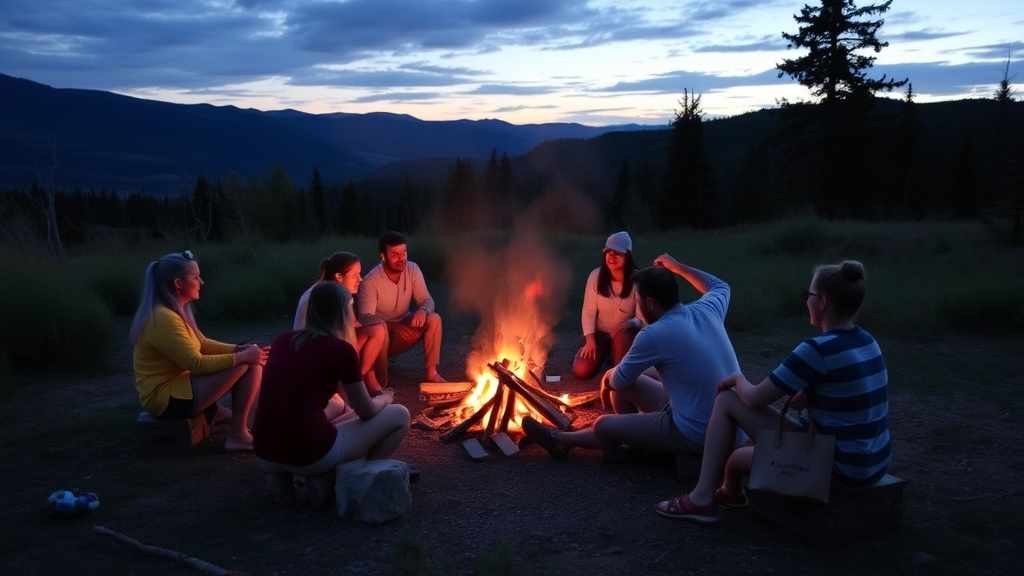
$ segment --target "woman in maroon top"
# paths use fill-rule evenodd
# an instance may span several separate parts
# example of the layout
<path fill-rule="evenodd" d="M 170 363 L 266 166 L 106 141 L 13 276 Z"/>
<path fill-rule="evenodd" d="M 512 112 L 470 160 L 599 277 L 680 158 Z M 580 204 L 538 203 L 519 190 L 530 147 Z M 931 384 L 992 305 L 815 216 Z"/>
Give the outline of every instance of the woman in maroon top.
<path fill-rule="evenodd" d="M 310 293 L 305 329 L 282 333 L 272 345 L 263 374 L 260 397 L 253 427 L 254 449 L 261 465 L 268 473 L 267 485 L 277 501 L 292 500 L 292 475 L 306 476 L 310 492 L 310 504 L 318 508 L 326 502 L 334 470 L 339 463 L 360 459 L 381 459 L 389 457 L 398 447 L 409 429 L 410 417 L 406 407 L 393 403 L 393 390 L 371 397 L 362 379 L 359 358 L 352 344 L 355 340 L 350 313 L 352 297 L 348 289 L 334 281 L 317 284 Z M 332 425 L 324 412 L 327 402 L 336 392 L 345 395 L 355 415 Z"/>

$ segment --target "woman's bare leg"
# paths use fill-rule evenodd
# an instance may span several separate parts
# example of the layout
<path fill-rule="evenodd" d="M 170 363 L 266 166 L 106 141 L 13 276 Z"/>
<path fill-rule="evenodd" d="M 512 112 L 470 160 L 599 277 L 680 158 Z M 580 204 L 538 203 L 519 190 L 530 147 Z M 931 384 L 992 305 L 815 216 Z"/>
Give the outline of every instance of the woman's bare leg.
<path fill-rule="evenodd" d="M 748 407 L 733 390 L 727 390 L 717 395 L 707 429 L 702 463 L 698 483 L 689 494 L 690 501 L 697 506 L 707 505 L 712 501 L 714 490 L 720 485 L 728 458 L 732 454 L 736 441 L 737 428 L 742 428 L 748 435 L 753 434 L 760 428 L 772 428 L 778 425 L 779 412 L 770 407 L 758 410 Z"/>
<path fill-rule="evenodd" d="M 249 412 L 258 393 L 262 375 L 262 366 L 255 364 L 240 364 L 226 370 L 210 374 L 192 375 L 191 380 L 193 395 L 194 415 L 197 415 L 225 395 L 229 390 L 232 394 L 232 418 L 230 433 L 235 439 L 250 442 L 252 437 L 248 429 Z"/>
<path fill-rule="evenodd" d="M 387 458 L 396 450 L 409 430 L 410 418 L 409 412 L 404 406 L 397 404 L 389 404 L 371 418 L 367 420 L 356 419 L 346 420 L 336 425 L 340 435 L 344 433 L 345 447 L 342 461 L 349 461 L 364 458 L 371 460 Z"/>
<path fill-rule="evenodd" d="M 387 340 L 387 329 L 385 324 L 363 325 L 356 330 L 357 342 L 357 349 L 360 359 L 360 368 L 364 383 L 371 395 L 376 395 L 383 390 L 374 368 L 378 358 Z"/>

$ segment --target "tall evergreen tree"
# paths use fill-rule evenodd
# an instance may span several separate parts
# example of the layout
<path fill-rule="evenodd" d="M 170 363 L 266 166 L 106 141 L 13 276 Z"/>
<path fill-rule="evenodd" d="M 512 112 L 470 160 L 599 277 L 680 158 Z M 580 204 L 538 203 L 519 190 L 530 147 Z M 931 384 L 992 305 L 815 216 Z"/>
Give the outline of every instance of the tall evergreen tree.
<path fill-rule="evenodd" d="M 357 234 L 361 232 L 359 228 L 360 221 L 359 206 L 360 204 L 354 180 L 350 179 L 345 185 L 341 193 L 341 197 L 338 204 L 338 214 L 339 230 L 341 234 Z"/>
<path fill-rule="evenodd" d="M 397 220 L 398 222 L 397 230 L 407 233 L 413 233 L 418 227 L 420 223 L 421 207 L 421 201 L 419 193 L 417 189 L 413 184 L 411 178 L 407 172 L 404 179 L 401 191 L 399 195 Z"/>
<path fill-rule="evenodd" d="M 607 211 L 607 222 L 610 230 L 623 230 L 627 228 L 625 214 L 630 192 L 632 189 L 632 175 L 629 160 L 624 158 L 621 166 L 612 197 L 609 203 Z"/>
<path fill-rule="evenodd" d="M 855 6 L 853 0 L 820 0 L 820 6 L 816 7 L 805 5 L 794 19 L 800 26 L 797 34 L 783 33 L 783 37 L 789 42 L 788 48 L 806 49 L 809 53 L 796 59 L 785 59 L 777 67 L 780 76 L 788 75 L 810 89 L 812 94 L 828 103 L 853 97 L 870 96 L 880 90 L 888 91 L 903 86 L 908 80 L 887 80 L 885 74 L 879 79 L 868 78 L 864 71 L 872 67 L 876 57 L 858 53 L 866 49 L 877 53 L 889 43 L 877 40 L 876 35 L 884 20 L 863 20 L 889 11 L 892 0 L 880 5 L 871 5 L 859 8 Z"/>
<path fill-rule="evenodd" d="M 804 6 L 800 15 L 793 17 L 800 26 L 796 34 L 782 33 L 791 48 L 806 49 L 807 55 L 778 64 L 779 76 L 789 75 L 811 90 L 812 95 L 821 99 L 821 105 L 784 107 L 784 112 L 797 119 L 793 124 L 799 129 L 786 142 L 788 158 L 803 166 L 798 169 L 782 169 L 787 174 L 803 174 L 809 184 L 803 192 L 819 214 L 829 218 L 870 216 L 877 210 L 880 200 L 875 192 L 880 187 L 863 168 L 878 161 L 877 149 L 885 134 L 871 120 L 867 113 L 878 90 L 888 91 L 906 84 L 909 80 L 871 79 L 865 71 L 873 66 L 876 57 L 863 54 L 865 50 L 877 53 L 888 44 L 877 39 L 875 35 L 885 21 L 869 18 L 885 13 L 893 2 L 857 8 L 852 0 L 820 0 L 820 7 Z"/>
<path fill-rule="evenodd" d="M 311 208 L 317 233 L 324 233 L 328 231 L 329 227 L 329 217 L 326 204 L 325 191 L 318 169 L 314 166 L 310 189 L 310 194 Z"/>
<path fill-rule="evenodd" d="M 716 224 L 716 210 L 712 171 L 705 147 L 702 119 L 703 113 L 700 103 L 701 96 L 684 91 L 683 99 L 679 100 L 680 107 L 671 123 L 672 131 L 666 178 L 658 202 L 652 207 L 656 210 L 655 219 L 661 229 L 672 229 L 684 225 L 704 228 Z"/>

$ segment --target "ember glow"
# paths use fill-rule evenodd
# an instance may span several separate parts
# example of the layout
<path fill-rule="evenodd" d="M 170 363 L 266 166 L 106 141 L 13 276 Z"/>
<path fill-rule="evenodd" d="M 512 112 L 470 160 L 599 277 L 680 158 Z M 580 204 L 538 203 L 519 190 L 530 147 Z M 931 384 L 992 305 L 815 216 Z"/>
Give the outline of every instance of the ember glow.
<path fill-rule="evenodd" d="M 452 283 L 455 305 L 480 313 L 480 324 L 474 337 L 474 348 L 467 358 L 467 377 L 477 385 L 453 413 L 453 423 L 458 423 L 479 410 L 498 391 L 498 379 L 488 364 L 508 361 L 507 368 L 523 381 L 539 386 L 552 340 L 552 328 L 559 319 L 571 273 L 568 266 L 556 259 L 540 241 L 524 236 L 512 240 L 507 246 L 493 251 L 478 245 L 465 249 L 455 258 L 461 269 Z M 511 424 L 517 426 L 522 417 L 532 411 L 527 404 L 517 398 Z M 504 406 L 503 399 L 497 406 Z"/>

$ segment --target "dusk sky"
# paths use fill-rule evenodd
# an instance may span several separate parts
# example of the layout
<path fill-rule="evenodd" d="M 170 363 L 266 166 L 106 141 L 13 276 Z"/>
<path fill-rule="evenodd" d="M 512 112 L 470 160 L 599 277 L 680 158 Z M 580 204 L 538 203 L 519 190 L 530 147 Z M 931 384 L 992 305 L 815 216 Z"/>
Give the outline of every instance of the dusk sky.
<path fill-rule="evenodd" d="M 290 108 L 312 113 L 381 111 L 408 114 L 427 120 L 498 118 L 512 123 L 575 122 L 592 125 L 631 123 L 662 125 L 669 123 L 684 89 L 700 95 L 705 114 L 720 116 L 776 106 L 776 100 L 807 101 L 810 92 L 774 70 L 779 61 L 803 55 L 798 49 L 788 50 L 781 33 L 798 31 L 793 16 L 809 1 L 789 0 L 0 0 L 0 73 L 62 88 L 93 89 L 175 103 L 204 103 L 270 110 Z M 879 53 L 870 77 L 910 78 L 918 102 L 992 97 L 1008 58 L 1018 98 L 1024 85 L 1024 4 L 1018 0 L 894 0 L 878 37 L 890 45 Z"/>

